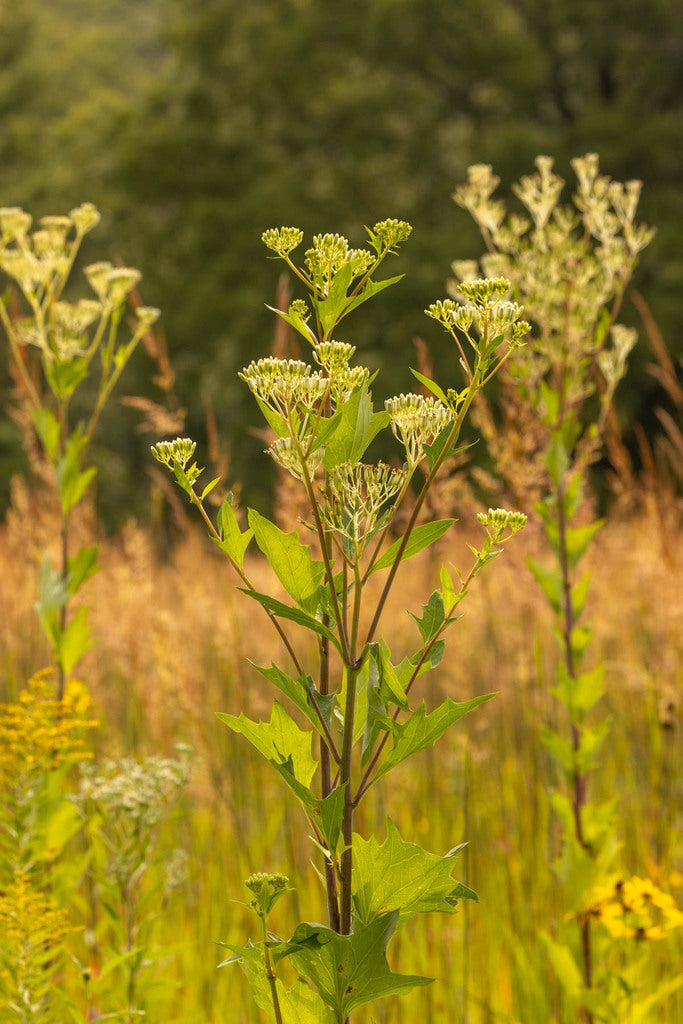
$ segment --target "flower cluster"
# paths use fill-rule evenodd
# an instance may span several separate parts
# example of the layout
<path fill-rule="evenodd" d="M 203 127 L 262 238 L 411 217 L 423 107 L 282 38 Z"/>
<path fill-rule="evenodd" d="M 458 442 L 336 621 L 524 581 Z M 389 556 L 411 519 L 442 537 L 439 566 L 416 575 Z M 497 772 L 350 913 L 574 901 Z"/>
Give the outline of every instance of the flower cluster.
<path fill-rule="evenodd" d="M 618 882 L 614 885 L 598 886 L 592 892 L 582 917 L 596 920 L 615 938 L 647 939 L 654 940 L 663 939 L 674 929 L 683 926 L 683 912 L 678 909 L 672 896 L 659 888 L 651 880 L 635 876 L 627 880 Z"/>
<path fill-rule="evenodd" d="M 375 224 L 372 229 L 368 229 L 368 234 L 372 245 L 379 252 L 387 252 L 393 250 L 395 246 L 406 240 L 412 232 L 412 226 L 407 222 L 391 218 Z"/>
<path fill-rule="evenodd" d="M 272 228 L 263 232 L 262 236 L 262 240 L 265 246 L 282 258 L 286 258 L 292 250 L 296 248 L 301 242 L 303 238 L 303 233 L 300 229 L 292 227 L 282 227 L 279 229 Z"/>
<path fill-rule="evenodd" d="M 42 218 L 37 229 L 29 233 L 32 221 L 31 215 L 16 207 L 0 209 L 0 266 L 7 274 L 15 279 L 30 302 L 34 303 L 48 294 L 56 296 L 60 293 L 72 265 L 76 250 L 85 234 L 97 225 L 101 216 L 92 204 L 84 204 L 65 216 L 47 216 Z M 109 310 L 119 307 L 141 276 L 137 270 L 101 262 L 86 268 L 85 273 L 101 305 Z"/>
<path fill-rule="evenodd" d="M 288 877 L 279 873 L 269 873 L 259 872 L 251 875 L 245 882 L 245 886 L 253 895 L 250 905 L 260 917 L 266 918 L 279 898 L 290 891 Z"/>
<path fill-rule="evenodd" d="M 185 469 L 189 460 L 193 457 L 196 446 L 196 442 L 188 438 L 182 438 L 178 437 L 173 441 L 161 441 L 150 448 L 153 456 L 157 461 L 171 469 L 177 464 L 183 469 Z"/>
<path fill-rule="evenodd" d="M 375 465 L 343 463 L 331 469 L 328 480 L 328 498 L 324 511 L 325 519 L 331 527 L 341 533 L 356 546 L 362 545 L 363 540 L 370 537 L 377 526 L 383 506 L 400 492 L 407 476 L 403 470 L 392 468 L 382 463 Z"/>
<path fill-rule="evenodd" d="M 123 302 L 130 291 L 137 285 L 141 278 L 140 272 L 134 268 L 122 267 L 116 267 L 107 261 L 100 261 L 86 267 L 84 272 L 91 287 L 103 305 L 110 308 L 118 308 Z"/>
<path fill-rule="evenodd" d="M 424 446 L 432 443 L 438 435 L 451 420 L 451 412 L 444 403 L 435 398 L 410 393 L 400 395 L 385 401 L 385 407 L 390 417 L 392 432 L 404 445 L 409 469 L 414 468 L 424 456 Z"/>
<path fill-rule="evenodd" d="M 462 278 L 457 287 L 458 299 L 465 299 L 464 304 L 451 298 L 432 303 L 425 313 L 440 323 L 455 337 L 456 330 L 465 336 L 476 353 L 481 351 L 481 343 L 505 336 L 510 349 L 521 347 L 530 329 L 530 324 L 520 318 L 524 307 L 505 298 L 511 287 L 509 278 L 498 275 L 485 278 L 471 277 L 467 275 L 476 273 L 476 265 L 467 260 Z M 473 327 L 480 340 L 470 334 Z"/>
<path fill-rule="evenodd" d="M 279 466 L 288 472 L 298 480 L 303 482 L 306 477 L 303 466 L 304 462 L 300 448 L 290 436 L 283 438 L 277 438 L 267 450 L 267 452 Z M 325 448 L 321 447 L 305 456 L 305 465 L 309 480 L 312 479 L 321 463 Z"/>
<path fill-rule="evenodd" d="M 132 758 L 125 757 L 118 761 L 106 760 L 100 767 L 86 766 L 79 786 L 77 801 L 82 804 L 88 801 L 94 802 L 110 816 L 114 816 L 124 821 L 127 828 L 133 830 L 139 826 L 154 827 L 163 820 L 166 808 L 187 782 L 189 767 L 189 749 L 183 745 L 177 744 L 178 759 L 150 756 L 139 762 Z"/>
<path fill-rule="evenodd" d="M 9 1018 L 3 1016 L 3 1020 L 31 1021 L 46 1020 L 45 1011 L 49 996 L 50 987 L 63 962 L 64 940 L 72 933 L 79 930 L 70 924 L 68 911 L 59 907 L 49 895 L 34 887 L 29 876 L 24 871 L 15 870 L 11 880 L 0 893 L 0 997 L 10 1014 Z"/>
<path fill-rule="evenodd" d="M 93 756 L 85 747 L 84 732 L 95 727 L 99 724 L 89 717 L 91 699 L 84 685 L 74 680 L 67 681 L 62 700 L 57 699 L 50 679 L 52 670 L 45 670 L 32 677 L 16 702 L 4 704 L 0 709 L 0 782 L 15 785 L 22 779 L 31 778 L 70 762 L 78 762 Z"/>
<path fill-rule="evenodd" d="M 485 528 L 490 539 L 495 543 L 499 543 L 518 533 L 527 524 L 527 516 L 520 512 L 489 508 L 486 513 L 477 513 L 477 519 Z M 510 531 L 507 537 L 504 536 L 507 530 Z"/>
<path fill-rule="evenodd" d="M 536 359 L 540 369 L 554 361 L 574 363 L 598 353 L 605 336 L 596 329 L 600 311 L 619 294 L 632 271 L 638 254 L 654 236 L 651 228 L 635 222 L 641 184 L 635 180 L 621 184 L 599 173 L 599 160 L 594 153 L 571 161 L 578 180 L 572 206 L 559 204 L 564 181 L 552 171 L 553 159 L 543 155 L 536 159 L 536 173 L 522 178 L 514 190 L 529 215 L 507 214 L 504 204 L 492 198 L 499 181 L 487 165 L 475 165 L 469 169 L 467 181 L 453 194 L 456 202 L 470 211 L 481 230 L 490 251 L 480 262 L 485 274 L 508 277 L 525 308 L 540 330 L 532 349 L 521 355 L 526 360 Z M 462 294 L 468 278 L 477 277 L 478 267 L 468 261 L 453 266 L 457 279 L 452 291 Z"/>
<path fill-rule="evenodd" d="M 363 366 L 353 367 L 349 365 L 350 360 L 355 352 L 355 347 L 343 342 L 333 341 L 325 341 L 314 345 L 313 353 L 316 360 L 324 369 L 329 378 L 330 396 L 335 406 L 347 400 L 355 390 L 370 382 L 371 373 L 369 369 Z"/>
<path fill-rule="evenodd" d="M 376 258 L 367 250 L 350 248 L 346 238 L 338 234 L 327 233 L 314 236 L 312 246 L 306 251 L 304 261 L 314 283 L 326 294 L 332 279 L 344 266 L 351 265 L 354 277 L 362 274 L 371 267 Z"/>
<path fill-rule="evenodd" d="M 285 418 L 296 406 L 302 406 L 307 409 L 313 409 L 327 393 L 329 384 L 328 379 L 318 371 L 311 372 L 311 366 L 301 361 L 266 357 L 252 362 L 239 373 L 239 377 L 245 381 L 254 395 Z"/>

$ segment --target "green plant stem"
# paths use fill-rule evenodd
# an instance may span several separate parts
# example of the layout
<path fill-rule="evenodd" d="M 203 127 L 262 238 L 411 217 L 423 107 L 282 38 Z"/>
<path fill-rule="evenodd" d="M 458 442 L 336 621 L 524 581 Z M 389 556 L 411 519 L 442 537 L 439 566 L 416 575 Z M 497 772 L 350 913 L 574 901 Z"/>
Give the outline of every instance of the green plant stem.
<path fill-rule="evenodd" d="M 565 494 L 563 482 L 559 482 L 556 495 L 558 523 L 558 547 L 562 580 L 563 610 L 563 620 L 562 627 L 565 663 L 568 674 L 572 679 L 576 679 L 576 668 L 572 643 L 572 635 L 574 628 L 574 615 L 571 594 L 571 575 L 569 567 L 567 544 L 567 526 L 565 508 Z M 572 745 L 576 758 L 572 781 L 572 805 L 576 840 L 589 854 L 591 850 L 583 835 L 582 813 L 586 800 L 586 789 L 585 776 L 580 773 L 578 766 L 578 756 L 581 740 L 581 730 L 573 720 L 571 726 Z M 584 916 L 579 924 L 582 955 L 583 979 L 586 989 L 592 989 L 592 949 L 590 920 Z M 585 1024 L 593 1024 L 593 1014 L 585 1008 L 581 1013 Z"/>
<path fill-rule="evenodd" d="M 370 787 L 372 772 L 376 766 L 390 736 L 390 732 L 385 732 L 364 772 L 357 790 L 353 798 L 353 807 L 357 807 L 362 797 Z M 457 599 L 451 611 L 439 629 L 424 648 L 409 680 L 404 690 L 407 696 L 418 677 L 419 670 L 436 643 L 452 620 L 453 613 L 458 604 Z M 458 596 L 463 597 L 469 585 L 483 564 L 480 557 L 478 557 L 466 578 L 462 581 Z M 392 714 L 393 722 L 398 719 L 401 710 L 398 706 Z"/>
<path fill-rule="evenodd" d="M 268 937 L 267 932 L 266 917 L 261 917 L 263 933 L 264 955 L 265 972 L 269 983 L 275 1016 L 276 1024 L 283 1024 L 283 1020 L 277 991 L 276 976 L 271 957 L 267 944 Z"/>
<path fill-rule="evenodd" d="M 339 640 L 345 662 L 350 663 L 350 654 L 348 638 L 341 609 L 334 585 L 334 576 L 327 541 L 327 535 L 320 514 L 308 468 L 299 443 L 293 431 L 292 438 L 297 449 L 301 464 L 304 484 L 315 522 L 316 529 L 321 549 L 332 602 L 333 612 L 339 635 Z"/>
<path fill-rule="evenodd" d="M 340 933 L 349 934 L 351 930 L 352 906 L 352 850 L 354 806 L 351 785 L 352 755 L 353 749 L 356 693 L 358 673 L 362 660 L 356 657 L 356 648 L 359 628 L 362 587 L 357 559 L 354 565 L 355 580 L 351 640 L 352 661 L 347 667 L 346 692 L 342 753 L 339 780 L 339 784 L 344 790 L 344 804 L 342 824 L 342 834 L 344 843 L 341 864 Z"/>
<path fill-rule="evenodd" d="M 342 825 L 344 848 L 341 858 L 340 934 L 349 934 L 351 930 L 351 915 L 352 903 L 351 899 L 352 877 L 352 842 L 354 805 L 351 792 L 351 770 L 356 691 L 358 670 L 352 666 L 347 671 L 343 743 L 339 779 L 339 785 L 344 787 L 344 805 Z"/>
<path fill-rule="evenodd" d="M 452 428 L 447 441 L 426 478 L 418 496 L 395 558 L 377 604 L 376 610 L 366 638 L 366 644 L 371 643 L 376 631 L 387 599 L 407 545 L 431 486 L 442 465 L 448 456 L 450 449 L 457 439 L 463 422 L 472 401 L 480 385 L 480 369 L 478 365 L 470 384 L 467 395 L 454 419 Z"/>

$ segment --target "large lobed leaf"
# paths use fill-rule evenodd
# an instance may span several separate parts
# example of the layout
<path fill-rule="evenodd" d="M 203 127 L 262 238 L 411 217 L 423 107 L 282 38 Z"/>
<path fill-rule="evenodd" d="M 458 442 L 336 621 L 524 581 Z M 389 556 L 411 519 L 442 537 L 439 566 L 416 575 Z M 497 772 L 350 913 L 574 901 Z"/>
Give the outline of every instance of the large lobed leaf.
<path fill-rule="evenodd" d="M 373 835 L 367 842 L 360 835 L 354 835 L 353 854 L 354 909 L 358 919 L 368 926 L 378 915 L 391 911 L 398 912 L 398 927 L 419 913 L 436 912 L 455 913 L 458 900 L 464 898 L 477 900 L 476 894 L 470 889 L 452 878 L 454 850 L 443 856 L 432 854 L 414 844 L 404 841 L 392 821 L 387 818 L 387 838 L 381 846 Z"/>

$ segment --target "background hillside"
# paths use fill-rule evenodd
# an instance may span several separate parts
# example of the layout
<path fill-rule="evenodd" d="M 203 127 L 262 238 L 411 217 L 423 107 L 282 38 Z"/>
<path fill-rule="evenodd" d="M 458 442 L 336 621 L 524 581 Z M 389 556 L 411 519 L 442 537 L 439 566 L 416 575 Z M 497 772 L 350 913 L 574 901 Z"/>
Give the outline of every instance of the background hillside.
<path fill-rule="evenodd" d="M 359 317 L 352 340 L 370 365 L 382 366 L 388 394 L 408 387 L 391 355 L 423 335 L 444 380 L 451 360 L 438 328 L 421 311 L 442 294 L 451 260 L 479 255 L 482 246 L 471 221 L 449 198 L 471 162 L 491 162 L 506 186 L 531 168 L 537 153 L 553 154 L 558 170 L 572 182 L 569 159 L 587 151 L 599 151 L 605 172 L 617 179 L 643 178 L 642 218 L 659 229 L 636 279 L 673 354 L 683 351 L 681 224 L 683 220 L 683 9 L 673 0 L 653 0 L 645 10 L 633 0 L 465 0 L 446 4 L 432 0 L 349 0 L 342 5 L 305 0 L 207 0 L 196 6 L 177 0 L 28 1 L 0 4 L 0 204 L 25 206 L 37 217 L 92 200 L 103 212 L 103 223 L 85 248 L 84 260 L 117 257 L 143 271 L 142 299 L 161 308 L 181 406 L 188 410 L 188 431 L 201 440 L 210 399 L 222 440 L 232 442 L 257 415 L 235 371 L 271 344 L 274 324 L 263 303 L 274 302 L 278 273 L 259 241 L 263 228 L 283 223 L 346 233 L 360 245 L 362 225 L 390 215 L 411 221 L 415 230 L 397 269 L 408 274 L 401 286 L 380 297 L 370 318 Z M 147 438 L 135 433 L 140 414 L 121 407 L 108 414 L 101 436 L 100 502 L 113 522 L 129 511 L 147 458 Z M 634 448 L 633 423 L 641 420 L 650 434 L 660 429 L 651 409 L 665 399 L 646 367 L 652 357 L 643 339 L 619 402 L 628 440 Z M 255 438 L 233 451 L 232 475 L 253 493 L 262 490 L 261 440 Z M 18 432 L 5 420 L 0 428 L 0 502 L 7 503 L 9 474 L 22 465 Z M 119 391 L 159 398 L 150 361 L 139 354 Z M 4 359 L 0 365 L 0 397 L 7 398 L 9 383 Z M 624 316 L 639 325 L 638 313 L 629 301 Z M 138 489 L 138 512 L 146 507 Z"/>

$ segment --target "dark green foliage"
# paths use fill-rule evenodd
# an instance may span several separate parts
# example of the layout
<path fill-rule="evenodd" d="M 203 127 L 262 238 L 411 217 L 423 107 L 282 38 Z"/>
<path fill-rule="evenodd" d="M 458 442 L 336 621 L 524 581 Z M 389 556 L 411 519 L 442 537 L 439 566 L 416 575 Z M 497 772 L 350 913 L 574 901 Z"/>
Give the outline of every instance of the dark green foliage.
<path fill-rule="evenodd" d="M 665 337 L 675 351 L 683 334 L 679 297 L 682 266 L 678 239 L 683 213 L 679 132 L 683 94 L 680 47 L 683 13 L 676 0 L 653 0 L 646 9 L 632 0 L 564 0 L 549 5 L 538 0 L 378 0 L 327 6 L 313 0 L 206 0 L 199 5 L 177 0 L 29 1 L 4 5 L 0 14 L 0 195 L 4 204 L 21 204 L 37 215 L 89 199 L 105 214 L 103 246 L 144 271 L 144 300 L 162 308 L 171 352 L 181 383 L 180 403 L 189 409 L 188 432 L 198 435 L 203 423 L 202 393 L 212 398 L 222 436 L 234 441 L 257 415 L 236 380 L 234 370 L 268 346 L 274 327 L 262 300 L 274 301 L 278 271 L 261 260 L 260 231 L 267 222 L 298 223 L 307 231 L 333 224 L 359 245 L 352 223 L 373 223 L 390 212 L 414 224 L 410 278 L 392 300 L 379 295 L 369 313 L 349 321 L 348 336 L 372 368 L 383 364 L 386 394 L 408 388 L 395 351 L 410 351 L 414 336 L 425 333 L 438 370 L 451 358 L 438 331 L 426 330 L 419 312 L 438 290 L 451 260 L 472 253 L 475 230 L 451 207 L 450 192 L 471 162 L 491 162 L 505 182 L 517 178 L 539 152 L 551 152 L 564 175 L 571 155 L 598 150 L 606 172 L 621 180 L 636 176 L 647 181 L 642 218 L 661 227 L 642 273 L 642 285 Z M 97 485 L 114 517 L 129 512 L 134 476 L 121 464 L 146 450 L 130 452 L 134 414 L 107 416 L 103 450 L 115 450 Z M 648 416 L 656 386 L 644 369 L 650 358 L 644 345 L 622 400 L 627 418 Z M 265 484 L 253 464 L 262 442 L 254 438 L 234 451 L 234 472 L 258 501 Z M 150 391 L 149 368 L 141 359 L 127 385 L 131 393 Z M 1 437 L 0 460 L 14 466 L 13 439 Z M 0 397 L 7 397 L 8 380 L 2 369 Z M 624 315 L 638 320 L 628 300 Z"/>

